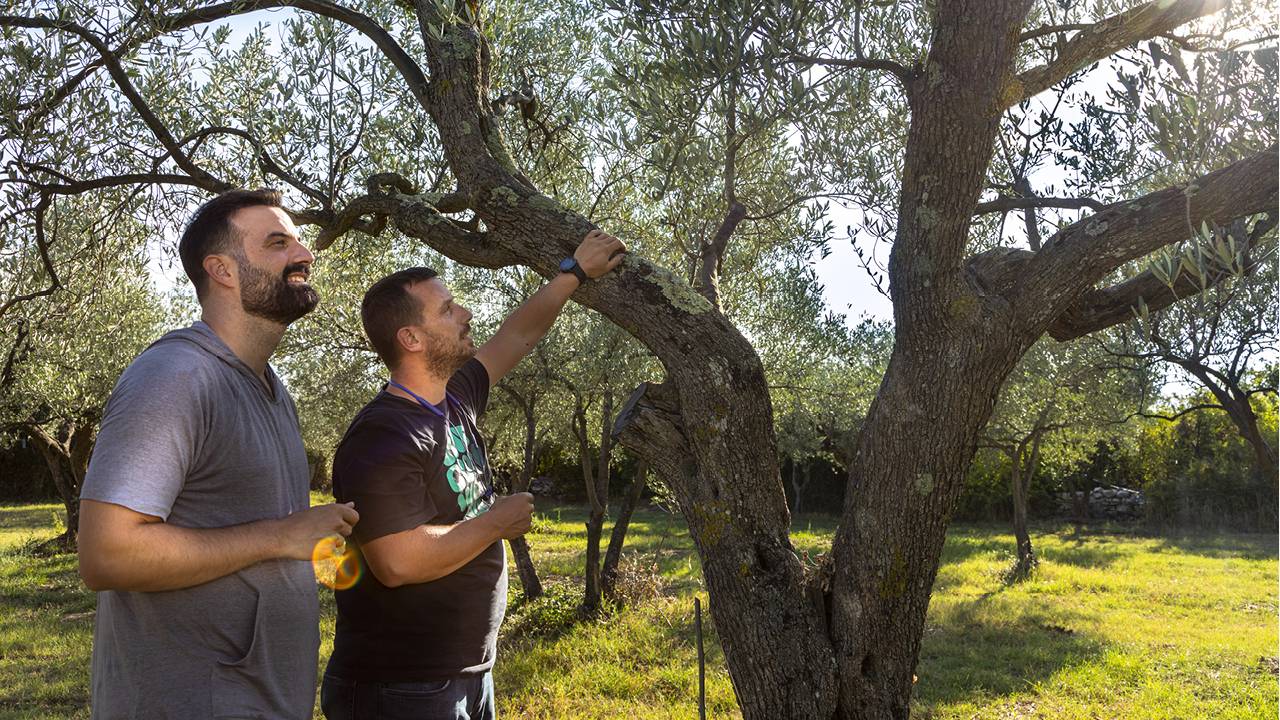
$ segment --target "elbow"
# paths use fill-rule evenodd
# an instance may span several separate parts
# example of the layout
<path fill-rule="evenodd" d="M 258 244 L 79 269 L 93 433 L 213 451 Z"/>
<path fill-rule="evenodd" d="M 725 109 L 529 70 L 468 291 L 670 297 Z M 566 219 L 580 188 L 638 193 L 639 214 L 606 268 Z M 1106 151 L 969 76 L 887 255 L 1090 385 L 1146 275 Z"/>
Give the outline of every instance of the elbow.
<path fill-rule="evenodd" d="M 429 582 L 442 577 L 445 573 L 440 572 L 437 568 L 410 567 L 406 564 L 398 562 L 384 562 L 378 563 L 370 563 L 369 568 L 372 573 L 383 586 L 390 588 L 395 588 L 407 585 Z"/>
<path fill-rule="evenodd" d="M 391 562 L 369 562 L 369 569 L 376 579 L 384 586 L 390 588 L 394 588 L 402 586 L 408 583 L 403 568 Z"/>
<path fill-rule="evenodd" d="M 103 562 L 92 552 L 81 548 L 79 552 L 78 572 L 85 586 L 94 592 L 114 589 L 109 571 L 103 567 Z"/>

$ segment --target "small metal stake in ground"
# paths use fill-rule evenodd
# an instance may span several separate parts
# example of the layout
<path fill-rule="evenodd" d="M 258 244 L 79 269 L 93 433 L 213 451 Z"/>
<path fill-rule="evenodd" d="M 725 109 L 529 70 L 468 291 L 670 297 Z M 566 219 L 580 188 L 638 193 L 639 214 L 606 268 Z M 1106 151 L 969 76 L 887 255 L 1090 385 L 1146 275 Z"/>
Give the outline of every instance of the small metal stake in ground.
<path fill-rule="evenodd" d="M 698 708 L 700 720 L 706 720 L 705 687 L 705 667 L 702 628 L 701 602 L 699 597 L 695 597 L 695 634 L 696 638 L 699 681 Z"/>

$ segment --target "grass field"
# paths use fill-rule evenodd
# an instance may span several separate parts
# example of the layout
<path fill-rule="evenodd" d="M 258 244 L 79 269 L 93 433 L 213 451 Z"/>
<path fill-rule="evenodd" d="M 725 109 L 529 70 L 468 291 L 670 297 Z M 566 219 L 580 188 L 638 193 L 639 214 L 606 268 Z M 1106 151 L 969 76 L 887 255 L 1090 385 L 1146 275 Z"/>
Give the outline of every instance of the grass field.
<path fill-rule="evenodd" d="M 959 526 L 951 529 L 937 581 L 918 670 L 914 716 L 926 718 L 1277 718 L 1277 539 L 1275 535 L 1154 537 L 1042 527 L 1033 535 L 1043 562 L 1030 581 L 1007 587 L 1001 580 L 1013 539 L 1002 527 Z M 586 514 L 569 507 L 540 512 L 529 540 L 549 594 L 533 604 L 514 603 L 503 632 L 496 680 L 500 718 L 696 718 L 697 671 L 693 629 L 693 596 L 702 592 L 697 562 L 679 519 L 657 510 L 641 510 L 632 523 L 626 581 L 635 606 L 591 623 L 574 622 Z M 60 505 L 0 506 L 0 718 L 87 718 L 87 690 L 94 596 L 80 585 L 73 556 L 37 557 L 29 548 L 54 534 Z M 713 627 L 707 620 L 708 717 L 739 717 Z M 796 522 L 792 540 L 802 550 L 821 553 L 835 528 L 830 518 L 802 516 Z M 327 656 L 333 629 L 333 604 L 323 592 L 321 666 Z"/>

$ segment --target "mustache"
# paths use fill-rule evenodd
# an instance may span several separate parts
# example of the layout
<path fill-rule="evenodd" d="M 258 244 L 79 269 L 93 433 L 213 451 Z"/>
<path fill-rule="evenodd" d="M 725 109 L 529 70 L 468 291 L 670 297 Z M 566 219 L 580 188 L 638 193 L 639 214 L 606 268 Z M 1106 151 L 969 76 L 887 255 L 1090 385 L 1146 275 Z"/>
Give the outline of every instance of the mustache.
<path fill-rule="evenodd" d="M 290 275 L 300 273 L 304 276 L 304 280 L 309 279 L 310 273 L 310 268 L 307 264 L 297 263 L 286 266 L 282 274 L 282 279 L 287 279 Z"/>

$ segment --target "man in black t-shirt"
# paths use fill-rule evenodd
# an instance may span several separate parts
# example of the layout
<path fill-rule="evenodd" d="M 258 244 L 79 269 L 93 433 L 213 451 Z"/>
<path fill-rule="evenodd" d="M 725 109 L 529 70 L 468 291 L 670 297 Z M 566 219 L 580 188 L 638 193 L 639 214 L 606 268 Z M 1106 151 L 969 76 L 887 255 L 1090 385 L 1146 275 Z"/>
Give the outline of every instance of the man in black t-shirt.
<path fill-rule="evenodd" d="M 363 577 L 348 589 L 335 591 L 338 612 L 334 647 L 321 688 L 321 706 L 328 720 L 400 718 L 491 720 L 494 716 L 492 679 L 496 638 L 506 607 L 507 577 L 503 540 L 518 537 L 529 529 L 533 505 L 529 493 L 496 497 L 478 424 L 491 389 L 545 335 L 573 291 L 582 283 L 611 271 L 621 262 L 625 247 L 614 237 L 594 229 L 560 266 L 562 272 L 511 314 L 489 341 L 477 349 L 470 337 L 470 312 L 456 302 L 432 269 L 410 268 L 382 278 L 368 290 L 360 308 L 365 331 L 392 375 L 388 383 L 356 416 L 339 445 L 333 463 L 334 493 L 340 502 L 354 502 L 362 518 L 351 537 L 361 559 Z"/>

